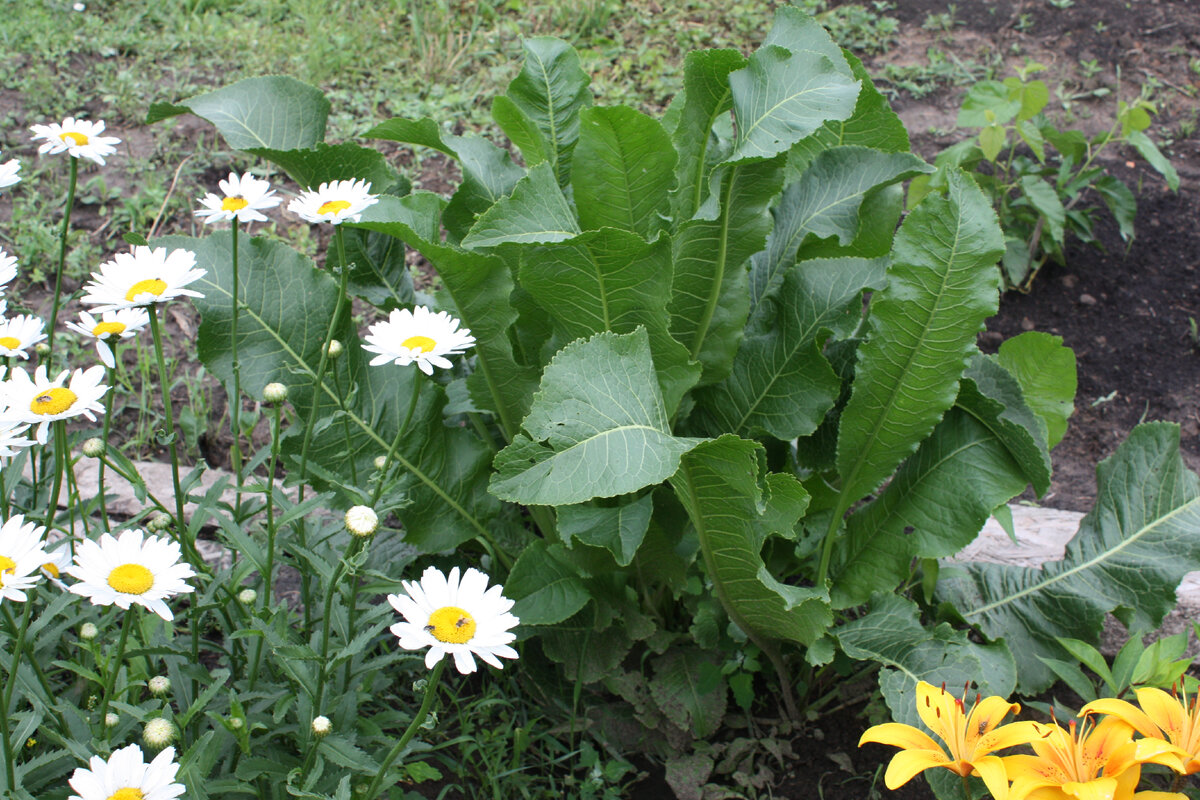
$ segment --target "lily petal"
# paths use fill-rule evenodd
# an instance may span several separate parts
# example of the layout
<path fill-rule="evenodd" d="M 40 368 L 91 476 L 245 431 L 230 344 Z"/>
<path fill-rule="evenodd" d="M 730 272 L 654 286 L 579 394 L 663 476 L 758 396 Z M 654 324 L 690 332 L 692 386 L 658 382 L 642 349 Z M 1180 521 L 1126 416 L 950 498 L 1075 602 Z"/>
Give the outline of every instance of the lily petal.
<path fill-rule="evenodd" d="M 1080 717 L 1087 714 L 1110 715 L 1123 720 L 1134 727 L 1142 736 L 1160 738 L 1162 732 L 1156 722 L 1141 709 L 1126 701 L 1112 698 L 1103 698 L 1086 704 L 1080 711 Z"/>
<path fill-rule="evenodd" d="M 859 746 L 868 743 L 875 743 L 893 746 L 908 750 L 928 750 L 943 753 L 941 746 L 927 734 L 916 727 L 900 723 L 891 722 L 874 726 L 866 730 L 860 738 Z"/>
<path fill-rule="evenodd" d="M 885 784 L 889 790 L 893 790 L 905 784 L 914 777 L 925 770 L 936 767 L 950 767 L 951 763 L 948 757 L 943 753 L 939 751 L 935 753 L 927 750 L 903 750 L 896 754 L 892 759 L 885 774 Z"/>
<path fill-rule="evenodd" d="M 1185 719 L 1183 707 L 1179 700 L 1166 692 L 1155 688 L 1146 687 L 1136 690 L 1138 702 L 1144 712 L 1165 732 L 1174 740 L 1181 734 L 1185 725 Z"/>
<path fill-rule="evenodd" d="M 988 756 L 971 761 L 976 772 L 983 780 L 994 800 L 1007 800 L 1009 789 L 1007 774 L 1003 760 L 997 756 Z"/>

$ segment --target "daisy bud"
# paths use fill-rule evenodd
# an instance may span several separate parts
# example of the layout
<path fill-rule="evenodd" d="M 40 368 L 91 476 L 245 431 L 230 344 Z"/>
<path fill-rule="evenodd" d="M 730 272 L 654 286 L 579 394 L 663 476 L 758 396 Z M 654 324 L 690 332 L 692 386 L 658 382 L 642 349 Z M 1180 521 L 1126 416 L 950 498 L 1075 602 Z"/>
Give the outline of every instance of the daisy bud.
<path fill-rule="evenodd" d="M 106 727 L 111 728 L 116 726 L 119 722 L 119 715 L 113 712 L 108 712 L 105 716 L 104 723 Z"/>
<path fill-rule="evenodd" d="M 80 629 L 79 634 L 80 638 L 85 641 L 92 641 L 97 637 L 99 632 L 97 626 L 94 624 L 89 622 L 83 624 Z"/>
<path fill-rule="evenodd" d="M 232 717 L 229 721 L 230 727 L 235 730 L 239 730 L 244 727 L 244 722 L 243 718 L 239 717 Z"/>
<path fill-rule="evenodd" d="M 98 458 L 104 454 L 105 450 L 105 444 L 103 440 L 97 437 L 93 437 L 86 440 L 82 446 L 82 452 L 86 457 L 93 458 Z"/>
<path fill-rule="evenodd" d="M 288 388 L 282 383 L 273 382 L 265 386 L 263 392 L 264 401 L 268 403 L 277 404 L 286 401 L 288 394 Z"/>
<path fill-rule="evenodd" d="M 165 676 L 155 676 L 150 678 L 147 685 L 150 692 L 155 695 L 164 695 L 171 691 L 171 684 L 169 679 Z"/>
<path fill-rule="evenodd" d="M 40 342 L 35 345 L 34 349 L 35 353 L 39 358 L 43 358 L 49 355 L 51 351 L 49 345 L 44 342 Z"/>
<path fill-rule="evenodd" d="M 244 605 L 251 605 L 257 600 L 257 593 L 255 589 L 247 588 L 240 591 L 236 598 Z"/>
<path fill-rule="evenodd" d="M 318 737 L 323 737 L 329 734 L 332 729 L 331 721 L 325 715 L 320 715 L 313 719 L 311 726 L 313 734 Z"/>
<path fill-rule="evenodd" d="M 160 717 L 151 719 L 143 727 L 143 739 L 148 746 L 156 750 L 160 750 L 170 744 L 174 739 L 177 733 L 175 725 L 169 720 Z"/>
<path fill-rule="evenodd" d="M 383 470 L 387 463 L 387 457 L 382 455 L 374 458 L 374 467 L 378 470 Z"/>
<path fill-rule="evenodd" d="M 327 349 L 327 354 L 330 359 L 336 360 L 342 353 L 344 348 L 341 342 L 333 338 L 329 343 Z"/>
<path fill-rule="evenodd" d="M 351 507 L 345 514 L 344 520 L 347 530 L 353 535 L 359 537 L 368 537 L 375 533 L 378 527 L 378 518 L 375 512 L 369 507 L 360 505 Z"/>
<path fill-rule="evenodd" d="M 147 524 L 147 530 L 154 532 L 158 532 L 168 529 L 171 525 L 173 521 L 170 515 L 160 512 L 152 517 Z"/>

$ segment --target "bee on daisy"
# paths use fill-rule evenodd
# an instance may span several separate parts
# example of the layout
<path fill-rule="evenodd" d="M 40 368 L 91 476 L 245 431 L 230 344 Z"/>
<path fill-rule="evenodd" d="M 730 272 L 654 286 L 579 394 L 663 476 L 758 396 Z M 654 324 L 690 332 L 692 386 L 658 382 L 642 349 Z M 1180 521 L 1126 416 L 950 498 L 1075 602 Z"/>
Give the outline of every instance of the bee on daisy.
<path fill-rule="evenodd" d="M 81 312 L 79 322 L 66 322 L 67 327 L 86 337 L 95 338 L 97 351 L 104 365 L 110 369 L 115 368 L 114 350 L 117 340 L 130 338 L 145 328 L 149 323 L 149 316 L 143 308 L 127 308 L 114 311 L 107 311 L 99 319 L 87 312 Z"/>
<path fill-rule="evenodd" d="M 269 182 L 255 177 L 249 173 L 245 173 L 240 177 L 231 172 L 228 179 L 219 181 L 218 185 L 222 194 L 209 193 L 198 201 L 203 206 L 194 213 L 208 224 L 224 221 L 246 222 L 257 221 L 262 222 L 268 219 L 261 211 L 278 206 L 282 201 L 271 188 Z"/>
<path fill-rule="evenodd" d="M 0 415 L 13 422 L 37 425 L 36 438 L 39 444 L 47 443 L 49 423 L 81 415 L 94 422 L 96 413 L 104 413 L 100 401 L 109 387 L 101 383 L 104 377 L 105 368 L 97 365 L 86 370 L 76 369 L 73 373 L 66 369 L 51 381 L 48 377 L 45 364 L 38 366 L 32 378 L 21 368 L 13 368 L 7 381 L 0 385 L 0 401 L 5 409 Z"/>
<path fill-rule="evenodd" d="M 0 357 L 18 357 L 22 359 L 28 359 L 28 351 L 38 343 L 46 338 L 43 321 L 39 318 L 31 315 L 21 315 L 0 320 Z"/>
<path fill-rule="evenodd" d="M 443 311 L 435 314 L 427 307 L 417 306 L 414 310 L 402 309 L 392 311 L 388 320 L 371 326 L 363 349 L 377 354 L 369 363 L 373 366 L 392 362 L 403 367 L 415 362 L 420 370 L 427 375 L 432 375 L 434 367 L 447 368 L 453 366 L 446 356 L 461 354 L 476 342 L 469 329 L 459 329 L 460 321 Z"/>
<path fill-rule="evenodd" d="M 175 747 L 165 747 L 150 763 L 146 763 L 142 749 L 136 743 L 114 751 L 107 760 L 99 756 L 92 756 L 87 767 L 76 768 L 68 782 L 75 793 L 67 800 L 171 800 L 184 794 L 186 787 L 176 781 L 179 765 L 175 760 Z"/>
<path fill-rule="evenodd" d="M 447 655 L 451 656 L 459 673 L 468 674 L 476 671 L 475 655 L 496 668 L 503 668 L 499 657 L 514 659 L 519 655 L 509 644 L 517 637 L 510 631 L 520 622 L 510 611 L 515 602 L 503 596 L 500 584 L 488 587 L 489 576 L 473 568 L 467 569 L 460 579 L 459 568 L 453 568 L 448 576 L 432 566 L 426 569 L 419 582 L 402 581 L 405 594 L 389 595 L 387 600 L 405 619 L 391 626 L 390 630 L 398 637 L 400 647 L 410 650 L 428 648 L 425 660 L 427 668 L 432 668 Z"/>
<path fill-rule="evenodd" d="M 125 308 L 141 307 L 168 301 L 180 296 L 202 297 L 201 293 L 185 288 L 206 274 L 205 270 L 195 268 L 196 261 L 194 252 L 183 249 L 169 251 L 165 248 L 152 248 L 145 246 L 135 246 L 131 252 L 116 254 L 113 259 L 101 265 L 98 272 L 92 272 L 92 280 L 84 286 L 86 293 L 81 299 L 82 303 L 95 306 L 97 312 L 113 311 Z"/>
<path fill-rule="evenodd" d="M 310 223 L 319 223 L 326 222 L 337 225 L 347 221 L 358 222 L 364 210 L 378 201 L 378 196 L 371 194 L 371 183 L 364 181 L 343 180 L 323 183 L 315 190 L 310 189 L 303 192 L 289 204 L 288 209 Z"/>
<path fill-rule="evenodd" d="M 20 164 L 16 159 L 12 159 L 6 162 L 0 163 L 0 190 L 19 183 L 21 179 L 19 175 L 20 168 Z"/>
<path fill-rule="evenodd" d="M 168 621 L 174 620 L 174 615 L 165 601 L 175 595 L 195 591 L 186 581 L 196 574 L 189 564 L 180 562 L 180 546 L 165 538 L 146 535 L 142 530 L 132 529 L 121 532 L 117 538 L 106 532 L 98 541 L 85 540 L 77 546 L 73 565 L 62 570 L 79 581 L 70 587 L 71 592 L 88 598 L 95 605 L 114 605 L 127 610 L 134 604 L 141 605 Z"/>
<path fill-rule="evenodd" d="M 49 558 L 45 550 L 45 528 L 32 522 L 26 523 L 23 515 L 18 514 L 11 517 L 0 526 L 0 600 L 26 601 L 26 589 L 31 588 L 41 577 L 40 570 Z"/>
<path fill-rule="evenodd" d="M 90 121 L 67 116 L 62 122 L 31 126 L 34 141 L 43 141 L 39 148 L 39 154 L 56 154 L 65 152 L 74 158 L 86 158 L 104 166 L 106 157 L 116 152 L 115 145 L 119 144 L 121 140 L 115 137 L 101 136 L 106 127 L 104 121 Z"/>

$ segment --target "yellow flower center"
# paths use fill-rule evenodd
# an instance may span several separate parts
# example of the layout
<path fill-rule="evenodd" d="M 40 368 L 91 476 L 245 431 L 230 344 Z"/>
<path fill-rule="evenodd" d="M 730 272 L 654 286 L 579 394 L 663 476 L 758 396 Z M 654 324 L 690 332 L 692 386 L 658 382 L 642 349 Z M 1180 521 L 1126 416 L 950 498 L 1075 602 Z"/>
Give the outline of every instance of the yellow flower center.
<path fill-rule="evenodd" d="M 4 586 L 4 576 L 6 575 L 15 574 L 16 562 L 7 556 L 0 555 L 0 587 Z"/>
<path fill-rule="evenodd" d="M 351 203 L 344 200 L 334 200 L 323 203 L 318 210 L 318 215 L 331 214 L 335 214 L 351 207 Z"/>
<path fill-rule="evenodd" d="M 167 284 L 163 280 L 155 278 L 139 281 L 130 288 L 125 296 L 126 300 L 132 302 L 139 295 L 147 292 L 160 297 L 167 288 Z"/>
<path fill-rule="evenodd" d="M 60 139 L 65 143 L 72 143 L 77 146 L 83 146 L 88 144 L 88 137 L 82 133 L 74 131 L 66 131 L 60 134 Z"/>
<path fill-rule="evenodd" d="M 105 800 L 144 800 L 144 794 L 140 789 L 131 787 L 119 789 Z"/>
<path fill-rule="evenodd" d="M 56 579 L 60 577 L 60 570 L 54 562 L 47 562 L 42 565 L 42 569 L 54 578 Z"/>
<path fill-rule="evenodd" d="M 221 207 L 223 211 L 237 212 L 248 206 L 248 202 L 244 197 L 238 196 L 226 197 L 223 201 Z"/>
<path fill-rule="evenodd" d="M 71 408 L 78 398 L 74 392 L 64 387 L 52 387 L 35 396 L 29 405 L 32 413 L 46 416 L 62 414 Z"/>
<path fill-rule="evenodd" d="M 419 352 L 430 352 L 436 348 L 436 341 L 426 336 L 416 335 L 407 338 L 401 344 L 402 347 Z"/>
<path fill-rule="evenodd" d="M 124 332 L 126 328 L 126 324 L 116 321 L 104 321 L 96 325 L 92 332 L 93 336 L 100 338 L 109 334 L 118 335 Z"/>
<path fill-rule="evenodd" d="M 110 587 L 119 593 L 141 595 L 148 591 L 154 585 L 154 574 L 143 565 L 128 562 L 117 567 L 110 572 L 107 581 Z M 137 791 L 135 790 L 121 790 L 125 791 Z"/>
<path fill-rule="evenodd" d="M 3 347 L 9 350 L 19 350 L 21 342 L 18 338 L 10 336 L 0 337 L 0 347 Z"/>
<path fill-rule="evenodd" d="M 425 629 L 441 642 L 457 644 L 464 644 L 473 638 L 476 628 L 476 623 L 473 617 L 466 611 L 458 607 L 449 606 L 437 609 L 431 615 Z"/>

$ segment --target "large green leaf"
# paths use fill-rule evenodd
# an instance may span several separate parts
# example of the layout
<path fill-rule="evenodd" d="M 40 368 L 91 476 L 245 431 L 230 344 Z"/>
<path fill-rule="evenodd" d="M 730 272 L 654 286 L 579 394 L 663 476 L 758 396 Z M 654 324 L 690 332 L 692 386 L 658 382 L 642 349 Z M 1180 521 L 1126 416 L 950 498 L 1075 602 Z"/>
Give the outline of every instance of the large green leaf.
<path fill-rule="evenodd" d="M 578 55 L 568 43 L 552 37 L 533 37 L 524 40 L 525 62 L 519 75 L 509 84 L 507 95 L 513 106 L 538 128 L 545 140 L 545 155 L 560 185 L 566 186 L 569 180 L 572 152 L 579 137 L 579 112 L 593 103 L 589 89 L 590 78 L 580 67 Z"/>
<path fill-rule="evenodd" d="M 239 234 L 239 276 L 242 304 L 238 331 L 242 389 L 258 397 L 266 383 L 281 382 L 289 387 L 289 401 L 304 420 L 315 401 L 320 429 L 310 454 L 310 465 L 331 481 L 364 487 L 371 460 L 387 452 L 410 398 L 413 370 L 369 368 L 345 306 L 342 325 L 333 334 L 346 345 L 344 355 L 332 364 L 315 398 L 312 391 L 323 340 L 336 304 L 337 290 L 334 279 L 282 243 Z M 430 385 L 424 392 L 396 462 L 406 475 L 401 487 L 412 503 L 413 513 L 404 517 L 410 542 L 456 543 L 488 533 L 483 523 L 499 509 L 493 498 L 478 493 L 486 474 L 488 450 L 465 431 L 448 431 L 441 423 L 442 390 Z M 201 314 L 197 353 L 208 370 L 225 383 L 232 379 L 230 332 L 232 281 L 230 232 L 218 232 L 202 239 L 173 236 L 154 241 L 155 245 L 192 250 L 206 275 L 194 286 L 206 296 L 193 300 Z M 299 436 L 292 436 L 285 445 L 288 453 L 295 457 Z"/>
<path fill-rule="evenodd" d="M 772 223 L 767 207 L 780 189 L 782 157 L 769 161 L 725 167 L 714 174 L 712 195 L 695 218 L 683 224 L 675 238 L 674 271 L 670 306 L 672 335 L 687 347 L 691 356 L 703 365 L 702 383 L 714 383 L 728 375 L 749 311 L 749 291 L 746 261 L 763 248 Z"/>
<path fill-rule="evenodd" d="M 752 304 L 756 305 L 776 290 L 785 270 L 796 260 L 798 250 L 807 237 L 823 238 L 834 237 L 842 244 L 850 244 L 858 233 L 860 209 L 869 192 L 932 170 L 919 158 L 909 153 L 889 153 L 856 146 L 842 146 L 820 152 L 797 181 L 786 188 L 773 212 L 775 223 L 765 250 L 755 255 L 751 263 Z"/>
<path fill-rule="evenodd" d="M 674 648 L 651 662 L 655 677 L 648 687 L 658 709 L 680 730 L 689 731 L 694 738 L 702 740 L 714 734 L 719 728 L 727 706 L 727 688 L 724 680 L 706 681 L 702 679 L 705 674 L 719 674 L 720 666 L 714 654 L 693 648 Z"/>
<path fill-rule="evenodd" d="M 880 496 L 848 518 L 845 535 L 836 542 L 833 558 L 831 597 L 836 608 L 853 607 L 866 601 L 873 592 L 899 585 L 908 577 L 914 557 L 931 558 L 951 555 L 971 543 L 996 508 L 1023 491 L 1028 481 L 1004 444 L 982 423 L 960 409 L 951 409 L 914 455 L 905 461 Z"/>
<path fill-rule="evenodd" d="M 373 193 L 379 194 L 402 180 L 400 176 L 390 167 L 382 154 L 375 150 L 350 143 L 332 145 L 318 143 L 310 148 L 287 150 L 255 148 L 248 151 L 253 154 L 264 158 L 278 165 L 301 187 L 314 188 L 325 182 L 354 179 L 367 181 Z"/>
<path fill-rule="evenodd" d="M 205 119 L 215 125 L 231 148 L 245 150 L 260 148 L 285 151 L 312 147 L 323 140 L 330 104 L 320 90 L 292 78 L 283 76 L 248 78 L 225 87 L 189 98 L 177 104 L 152 104 L 146 122 L 151 123 L 189 112 Z"/>
<path fill-rule="evenodd" d="M 820 26 L 797 9 L 786 6 L 778 10 L 771 34 L 762 47 L 751 56 L 746 67 L 729 75 L 737 131 L 731 161 L 768 158 L 783 152 L 821 127 L 826 121 L 848 119 L 855 109 L 860 86 L 840 52 Z"/>
<path fill-rule="evenodd" d="M 549 164 L 543 163 L 531 169 L 528 174 L 517 183 L 508 197 L 502 198 L 480 216 L 462 241 L 462 247 L 470 249 L 489 248 L 507 244 L 534 244 L 559 242 L 572 238 L 581 232 L 573 212 L 559 187 Z"/>
<path fill-rule="evenodd" d="M 879 685 L 895 721 L 915 726 L 921 725 L 916 708 L 916 686 L 919 681 L 959 688 L 972 683 L 981 694 L 1006 697 L 1013 693 L 1017 680 L 1017 670 L 1011 656 L 1000 648 L 972 643 L 966 632 L 954 630 L 944 623 L 931 629 L 922 625 L 918 608 L 914 603 L 899 596 L 880 593 L 873 598 L 870 611 L 837 628 L 837 640 L 850 658 L 880 663 Z"/>
<path fill-rule="evenodd" d="M 801 174 L 816 155 L 829 148 L 846 145 L 856 145 L 886 152 L 907 152 L 910 147 L 908 133 L 901 119 L 891 108 L 885 96 L 875 88 L 862 62 L 848 50 L 842 53 L 850 65 L 853 75 L 863 84 L 853 114 L 847 120 L 831 120 L 811 135 L 794 145 L 789 152 L 787 167 L 787 179 L 789 183 Z"/>
<path fill-rule="evenodd" d="M 396 117 L 383 122 L 367 131 L 363 136 L 419 145 L 437 150 L 459 161 L 463 179 L 444 213 L 444 223 L 453 241 L 460 241 L 474 223 L 477 216 L 511 193 L 515 184 L 526 174 L 522 168 L 513 163 L 509 153 L 479 135 L 456 136 L 444 132 L 431 118 L 416 120 Z"/>
<path fill-rule="evenodd" d="M 666 224 L 669 213 L 667 201 L 675 180 L 674 172 L 676 155 L 670 139 L 659 122 L 631 108 L 617 106 L 585 109 L 580 115 L 580 136 L 575 152 L 571 183 L 580 221 L 584 229 L 592 230 L 609 227 L 634 232 L 648 239 Z"/>
<path fill-rule="evenodd" d="M 1076 365 L 1074 351 L 1063 345 L 1061 337 L 1030 330 L 1001 343 L 996 359 L 1020 384 L 1026 403 L 1046 424 L 1048 445 L 1051 449 L 1061 440 L 1067 428 L 1068 420 L 1074 410 L 1074 400 L 1077 386 Z"/>
<path fill-rule="evenodd" d="M 802 262 L 789 270 L 777 298 L 763 305 L 735 358 L 731 374 L 719 384 L 698 390 L 692 420 L 702 431 L 715 436 L 724 431 L 750 435 L 762 430 L 784 442 L 813 432 L 836 401 L 842 384 L 822 354 L 823 331 L 848 336 L 862 316 L 861 296 L 865 290 L 884 287 L 886 263 L 883 259 L 819 259 Z"/>
<path fill-rule="evenodd" d="M 678 124 L 671 136 L 678 154 L 676 195 L 673 210 L 677 225 L 692 218 L 702 206 L 709 183 L 708 177 L 712 167 L 722 154 L 716 152 L 716 135 L 712 128 L 720 116 L 727 114 L 733 105 L 728 74 L 745 66 L 746 58 L 735 50 L 713 50 L 694 51 L 688 54 L 684 62 L 684 93 Z"/>
<path fill-rule="evenodd" d="M 1037 693 L 1056 679 L 1037 656 L 1064 657 L 1055 636 L 1098 641 L 1105 613 L 1115 612 L 1131 630 L 1152 630 L 1176 604 L 1176 590 L 1185 573 L 1200 568 L 1200 479 L 1185 467 L 1179 452 L 1179 427 L 1168 423 L 1147 423 L 1137 427 L 1115 453 L 1097 467 L 1097 502 L 1067 546 L 1064 559 L 1035 568 L 973 563 L 954 570 L 957 576 L 943 579 L 938 586 L 938 596 L 953 603 L 970 623 L 977 624 L 989 637 L 1004 638 L 1017 661 L 1022 692 Z"/>
<path fill-rule="evenodd" d="M 872 297 L 869 337 L 858 350 L 853 393 L 840 418 L 837 464 L 841 480 L 839 513 L 878 486 L 932 429 L 956 398 L 959 378 L 985 319 L 997 311 L 1000 275 L 993 267 L 1005 248 L 997 220 L 990 203 L 966 174 L 950 172 L 947 195 L 928 195 L 910 215 L 897 234 L 886 289 Z"/>
<path fill-rule="evenodd" d="M 653 368 L 647 333 L 641 328 L 626 336 L 605 332 L 567 346 L 545 367 L 540 388 L 522 425 L 525 432 L 497 455 L 490 490 L 499 498 L 528 505 L 563 505 L 633 492 L 666 479 L 677 470 L 680 457 L 702 440 L 673 437 Z"/>
<path fill-rule="evenodd" d="M 765 474 L 765 451 L 761 445 L 730 435 L 701 444 L 682 458 L 679 470 L 670 481 L 697 532 L 706 572 L 730 618 L 750 636 L 810 644 L 822 636 L 832 620 L 826 592 L 819 588 L 785 585 L 769 574 L 760 554 L 767 538 L 773 535 L 794 536 L 794 527 L 808 505 L 809 496 L 794 477 L 782 474 Z"/>
<path fill-rule="evenodd" d="M 478 405 L 495 413 L 507 438 L 513 436 L 529 402 L 536 378 L 529 369 L 515 363 L 508 332 L 517 316 L 508 299 L 513 289 L 512 275 L 506 264 L 497 257 L 462 250 L 437 239 L 437 222 L 445 201 L 429 192 L 418 192 L 402 198 L 384 197 L 365 211 L 360 222 L 354 226 L 394 236 L 421 252 L 437 270 L 445 289 L 452 298 L 458 317 L 477 339 L 474 352 L 477 370 L 469 380 L 472 396 Z"/>
<path fill-rule="evenodd" d="M 505 583 L 505 594 L 515 600 L 513 612 L 524 625 L 546 625 L 562 622 L 584 607 L 590 597 L 582 578 L 564 555 L 563 544 L 547 544 L 544 540 L 534 539 L 526 546 Z"/>
<path fill-rule="evenodd" d="M 671 287 L 671 242 L 663 236 L 650 245 L 635 234 L 613 229 L 586 233 L 564 243 L 523 250 L 521 256 L 520 283 L 552 318 L 563 342 L 586 337 L 598 332 L 631 333 L 640 325 L 646 329 L 667 415 L 672 415 L 683 395 L 699 378 L 699 365 L 691 361 L 687 350 L 669 334 L 667 306 Z"/>
<path fill-rule="evenodd" d="M 653 498 L 650 493 L 638 498 L 613 506 L 602 506 L 590 503 L 562 506 L 557 509 L 558 531 L 565 543 L 569 544 L 573 538 L 586 544 L 608 549 L 621 567 L 629 565 L 645 537 L 653 511 Z"/>

